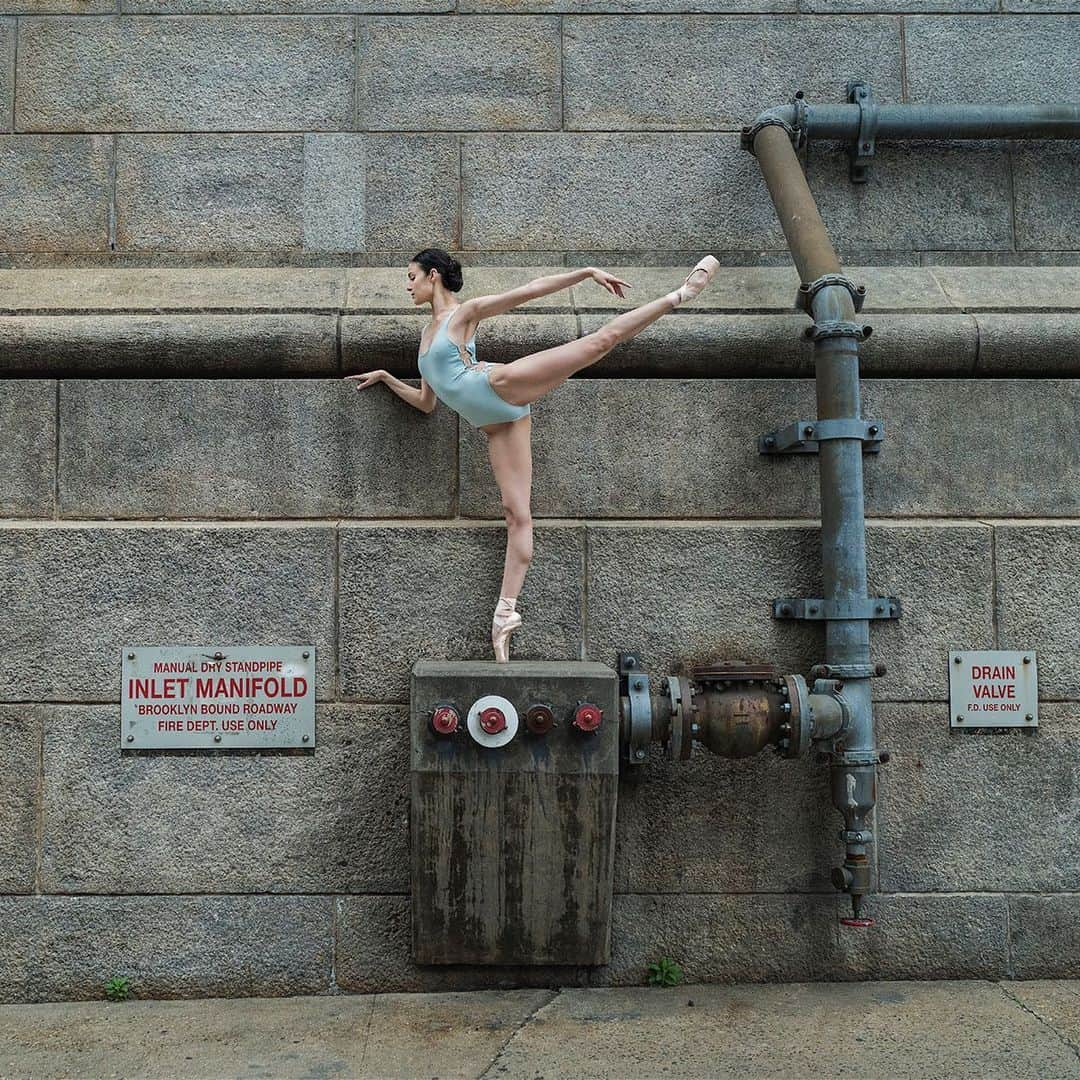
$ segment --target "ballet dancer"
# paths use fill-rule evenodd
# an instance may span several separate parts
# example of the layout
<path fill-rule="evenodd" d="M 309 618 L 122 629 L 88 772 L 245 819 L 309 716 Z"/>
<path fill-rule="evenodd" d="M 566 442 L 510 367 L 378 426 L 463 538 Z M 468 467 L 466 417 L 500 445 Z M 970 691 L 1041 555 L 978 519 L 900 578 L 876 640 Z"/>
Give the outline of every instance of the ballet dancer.
<path fill-rule="evenodd" d="M 414 306 L 431 305 L 432 319 L 423 332 L 418 359 L 420 388 L 412 387 L 381 369 L 347 376 L 359 391 L 382 381 L 404 401 L 425 413 L 432 412 L 438 398 L 486 435 L 491 466 L 500 491 L 507 527 L 507 544 L 503 576 L 492 627 L 492 645 L 498 662 L 509 660 L 509 635 L 521 625 L 521 615 L 514 608 L 533 554 L 531 506 L 531 404 L 684 302 L 700 294 L 721 264 L 710 255 L 699 261 L 677 290 L 619 315 L 594 332 L 573 341 L 505 363 L 476 361 L 474 336 L 481 320 L 504 313 L 534 299 L 591 279 L 616 296 L 623 297 L 630 284 L 594 266 L 538 278 L 504 293 L 481 296 L 458 303 L 453 296 L 463 285 L 461 264 L 440 248 L 420 251 L 408 264 L 406 288 Z"/>

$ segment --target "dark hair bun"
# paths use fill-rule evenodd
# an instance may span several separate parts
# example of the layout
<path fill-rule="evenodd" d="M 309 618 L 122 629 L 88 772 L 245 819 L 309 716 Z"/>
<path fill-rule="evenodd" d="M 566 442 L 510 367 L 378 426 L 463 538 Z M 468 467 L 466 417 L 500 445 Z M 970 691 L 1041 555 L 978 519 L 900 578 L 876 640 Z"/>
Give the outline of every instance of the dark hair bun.
<path fill-rule="evenodd" d="M 447 269 L 442 275 L 444 284 L 450 291 L 455 292 L 459 291 L 463 285 L 462 267 L 459 261 L 451 257 Z"/>
<path fill-rule="evenodd" d="M 444 285 L 449 291 L 456 292 L 460 290 L 463 284 L 462 269 L 460 262 L 441 249 L 428 248 L 417 254 L 412 261 L 417 263 L 427 272 L 433 269 L 437 270 Z"/>

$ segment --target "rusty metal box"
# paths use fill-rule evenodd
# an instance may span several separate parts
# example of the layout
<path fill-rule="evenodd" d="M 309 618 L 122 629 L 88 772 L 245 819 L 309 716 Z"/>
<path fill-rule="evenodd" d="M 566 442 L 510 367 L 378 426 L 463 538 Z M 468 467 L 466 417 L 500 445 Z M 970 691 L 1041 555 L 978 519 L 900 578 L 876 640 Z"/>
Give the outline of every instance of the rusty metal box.
<path fill-rule="evenodd" d="M 411 870 L 413 951 L 416 962 L 430 964 L 604 964 L 610 960 L 610 923 L 619 756 L 618 677 L 612 669 L 595 662 L 420 662 L 413 667 L 411 679 Z"/>

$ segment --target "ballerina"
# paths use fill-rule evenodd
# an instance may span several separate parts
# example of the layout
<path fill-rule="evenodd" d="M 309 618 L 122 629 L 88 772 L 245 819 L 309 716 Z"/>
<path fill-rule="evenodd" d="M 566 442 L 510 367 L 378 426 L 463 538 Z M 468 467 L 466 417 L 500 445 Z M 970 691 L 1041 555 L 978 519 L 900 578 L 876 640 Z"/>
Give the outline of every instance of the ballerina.
<path fill-rule="evenodd" d="M 453 296 L 463 285 L 460 263 L 443 250 L 428 248 L 416 255 L 407 265 L 407 289 L 415 306 L 430 304 L 433 318 L 425 329 L 418 358 L 420 388 L 412 387 L 381 369 L 347 376 L 359 391 L 381 381 L 406 402 L 425 413 L 431 413 L 440 399 L 486 435 L 491 466 L 500 491 L 507 527 L 507 544 L 503 576 L 492 627 L 492 643 L 497 661 L 509 661 L 509 636 L 523 622 L 515 605 L 533 554 L 531 503 L 531 404 L 684 302 L 700 294 L 721 264 L 710 255 L 699 261 L 677 290 L 619 315 L 594 332 L 573 341 L 505 363 L 476 361 L 475 336 L 479 321 L 514 309 L 526 302 L 590 279 L 622 299 L 630 284 L 599 268 L 587 267 L 543 277 L 502 293 L 477 297 L 458 303 Z"/>

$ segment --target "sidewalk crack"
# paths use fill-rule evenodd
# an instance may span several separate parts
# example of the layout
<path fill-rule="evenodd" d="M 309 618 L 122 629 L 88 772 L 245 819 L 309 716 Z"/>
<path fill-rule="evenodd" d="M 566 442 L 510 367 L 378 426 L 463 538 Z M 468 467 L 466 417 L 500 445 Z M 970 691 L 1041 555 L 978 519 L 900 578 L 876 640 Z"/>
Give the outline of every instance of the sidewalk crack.
<path fill-rule="evenodd" d="M 1001 982 L 997 983 L 1004 996 L 1037 1019 L 1040 1023 L 1052 1032 L 1080 1059 L 1080 1048 L 1024 1002 L 1009 992 Z"/>
<path fill-rule="evenodd" d="M 538 1004 L 512 1031 L 495 1054 L 491 1062 L 479 1076 L 477 1080 L 482 1080 L 490 1075 L 492 1070 L 498 1063 L 503 1054 L 509 1045 L 526 1026 L 536 1018 L 538 1014 L 554 1002 L 561 994 L 561 989 L 556 989 L 549 992 L 547 999 Z"/>
<path fill-rule="evenodd" d="M 363 1075 L 370 1039 L 371 1030 L 374 1013 L 379 995 L 373 993 L 372 998 L 371 1009 L 368 1015 L 367 1023 L 364 1034 L 364 1040 L 358 1072 L 361 1075 Z"/>

